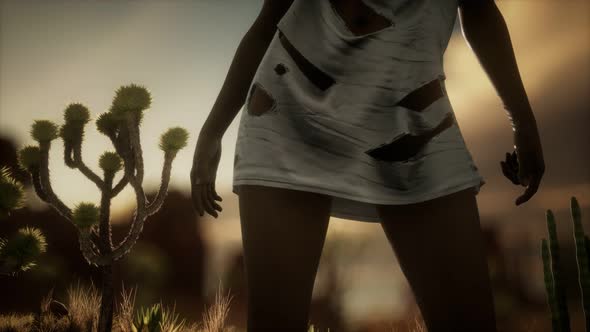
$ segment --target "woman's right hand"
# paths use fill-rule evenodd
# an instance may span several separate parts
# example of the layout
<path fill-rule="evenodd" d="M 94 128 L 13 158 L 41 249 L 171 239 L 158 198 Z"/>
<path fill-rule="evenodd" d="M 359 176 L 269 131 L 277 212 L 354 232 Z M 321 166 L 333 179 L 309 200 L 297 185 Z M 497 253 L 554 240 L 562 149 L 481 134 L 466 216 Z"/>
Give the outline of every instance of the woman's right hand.
<path fill-rule="evenodd" d="M 192 168 L 190 173 L 191 181 L 191 193 L 193 206 L 198 214 L 202 217 L 205 211 L 216 218 L 219 216 L 215 210 L 222 211 L 222 208 L 214 200 L 222 201 L 222 198 L 215 192 L 215 182 L 217 170 L 221 154 L 221 138 L 213 135 L 207 135 L 202 132 L 198 139 L 195 151 Z"/>
<path fill-rule="evenodd" d="M 516 126 L 514 131 L 515 151 L 511 154 L 506 152 L 506 160 L 501 163 L 502 170 L 505 176 L 509 179 L 516 185 L 520 185 L 526 187 L 525 193 L 516 199 L 515 204 L 519 205 L 529 200 L 537 191 L 545 171 L 545 166 L 540 137 L 534 120 L 531 120 L 520 126 Z"/>

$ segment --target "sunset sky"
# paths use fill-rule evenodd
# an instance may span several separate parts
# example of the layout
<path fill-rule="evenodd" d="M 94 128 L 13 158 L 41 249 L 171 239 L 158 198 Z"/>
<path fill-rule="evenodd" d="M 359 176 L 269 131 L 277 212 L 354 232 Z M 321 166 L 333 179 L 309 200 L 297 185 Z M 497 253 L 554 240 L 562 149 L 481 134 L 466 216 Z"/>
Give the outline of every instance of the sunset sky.
<path fill-rule="evenodd" d="M 196 138 L 217 96 L 239 42 L 259 12 L 263 0 L 169 1 L 58 1 L 0 0 L 0 133 L 15 140 L 19 147 L 35 142 L 27 135 L 34 119 L 48 119 L 61 124 L 64 107 L 71 102 L 80 102 L 89 107 L 93 119 L 108 108 L 118 86 L 134 83 L 145 85 L 151 92 L 153 101 L 143 120 L 141 137 L 145 162 L 145 186 L 154 189 L 158 184 L 164 156 L 157 145 L 161 133 L 171 126 L 184 126 L 191 134 L 188 146 L 179 153 L 173 165 L 171 185 L 189 192 L 189 175 Z M 544 230 L 544 212 L 549 208 L 559 211 L 557 217 L 566 218 L 570 195 L 577 196 L 588 217 L 590 204 L 590 10 L 590 1 L 505 0 L 496 2 L 508 25 L 521 75 L 537 120 L 544 150 L 546 172 L 538 193 L 526 205 L 515 207 L 514 200 L 524 191 L 503 178 L 499 164 L 505 153 L 512 150 L 512 132 L 501 102 L 475 56 L 463 38 L 458 21 L 445 56 L 445 66 L 447 89 L 463 135 L 479 169 L 486 181 L 478 197 L 483 222 L 499 222 L 505 232 L 530 232 L 536 241 Z M 224 200 L 221 204 L 224 210 L 214 223 L 208 223 L 212 233 L 239 243 L 237 196 L 231 192 L 233 157 L 239 119 L 239 114 L 223 138 L 222 155 L 217 178 L 217 190 Z M 70 206 L 82 200 L 99 201 L 99 193 L 91 182 L 62 163 L 63 146 L 59 140 L 53 144 L 50 157 L 51 173 L 56 193 Z M 113 150 L 108 140 L 96 131 L 93 120 L 87 128 L 83 150 L 85 161 L 98 173 L 98 157 L 104 150 Z M 374 232 L 377 226 L 338 220 L 329 226 L 342 232 Z M 126 208 L 133 200 L 131 188 L 126 188 L 114 205 L 115 210 Z"/>

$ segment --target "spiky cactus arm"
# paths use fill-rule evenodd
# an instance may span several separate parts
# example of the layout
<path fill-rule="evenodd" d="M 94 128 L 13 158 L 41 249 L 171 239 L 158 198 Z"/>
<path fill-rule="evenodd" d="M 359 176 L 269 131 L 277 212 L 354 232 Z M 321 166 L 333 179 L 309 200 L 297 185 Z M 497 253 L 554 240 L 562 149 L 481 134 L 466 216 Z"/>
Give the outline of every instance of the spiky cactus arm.
<path fill-rule="evenodd" d="M 146 203 L 147 203 L 144 191 L 135 178 L 133 177 L 130 181 L 131 186 L 133 187 L 136 194 L 137 208 L 134 213 L 134 217 L 129 231 L 127 235 L 113 251 L 113 260 L 118 260 L 129 252 L 138 239 L 142 231 L 147 216 Z"/>
<path fill-rule="evenodd" d="M 176 151 L 165 152 L 164 161 L 161 178 L 161 183 L 157 194 L 153 201 L 147 206 L 147 215 L 149 216 L 155 214 L 162 206 L 166 196 L 167 196 L 169 183 L 171 174 L 172 163 L 176 155 Z"/>
<path fill-rule="evenodd" d="M 39 172 L 40 172 L 40 176 L 41 184 L 46 195 L 47 201 L 53 208 L 65 218 L 70 221 L 72 220 L 72 213 L 70 209 L 60 200 L 54 192 L 51 185 L 50 181 L 49 168 L 49 153 L 51 142 L 49 141 L 41 141 L 39 145 L 40 149 L 41 156 Z"/>
<path fill-rule="evenodd" d="M 137 178 L 132 167 L 135 165 L 136 159 L 130 153 L 123 156 L 125 176 L 128 179 L 136 194 L 137 208 L 134 212 L 133 220 L 129 232 L 121 242 L 113 251 L 112 255 L 103 255 L 96 261 L 100 265 L 105 265 L 109 262 L 115 261 L 126 255 L 133 247 L 141 234 L 143 227 L 149 213 L 155 213 L 161 206 L 166 195 L 170 178 L 172 163 L 178 151 L 186 145 L 188 134 L 183 128 L 172 128 L 162 135 L 160 147 L 164 152 L 164 166 L 162 172 L 162 182 L 158 193 L 153 202 L 148 205 L 143 188 Z"/>
<path fill-rule="evenodd" d="M 171 171 L 172 163 L 178 151 L 186 146 L 189 134 L 184 128 L 178 127 L 174 127 L 167 130 L 165 133 L 161 135 L 159 147 L 164 151 L 164 164 L 162 172 L 161 184 L 156 197 L 152 203 L 148 205 L 148 216 L 154 214 L 160 209 L 167 194 Z"/>
<path fill-rule="evenodd" d="M 110 219 L 111 191 L 115 172 L 120 168 L 120 158 L 114 153 L 106 153 L 101 156 L 100 164 L 104 171 L 104 186 L 102 192 L 99 219 L 99 230 L 101 257 L 107 256 L 111 254 L 113 249 L 112 244 L 112 239 Z M 113 307 L 114 303 L 113 294 L 113 287 L 112 260 L 109 264 L 104 264 L 101 268 L 101 301 L 98 331 L 110 331 L 112 327 Z"/>
<path fill-rule="evenodd" d="M 73 149 L 71 145 L 64 142 L 64 164 L 70 168 L 72 169 L 76 168 L 76 165 L 73 158 Z"/>
<path fill-rule="evenodd" d="M 123 176 L 119 181 L 113 188 L 111 191 L 111 198 L 113 198 L 117 196 L 126 186 L 129 183 L 127 177 Z"/>
<path fill-rule="evenodd" d="M 552 327 L 553 332 L 558 332 L 560 328 L 558 316 L 558 311 L 555 296 L 552 271 L 551 272 L 550 262 L 551 258 L 550 257 L 548 245 L 546 239 L 542 239 L 542 244 L 541 249 L 543 265 L 544 279 L 546 291 L 547 299 L 550 309 L 551 313 Z"/>
<path fill-rule="evenodd" d="M 90 180 L 96 184 L 99 189 L 102 189 L 103 184 L 102 179 L 86 166 L 82 159 L 82 154 L 81 152 L 85 126 L 90 119 L 90 113 L 87 107 L 80 103 L 71 103 L 64 111 L 64 116 L 65 124 L 61 126 L 59 134 L 63 140 L 64 146 L 64 160 L 67 166 L 71 168 L 77 168 Z"/>
<path fill-rule="evenodd" d="M 89 168 L 87 166 L 84 162 L 82 158 L 81 147 L 81 143 L 73 147 L 74 161 L 76 168 L 91 181 L 94 182 L 99 189 L 102 190 L 104 183 L 100 177 L 96 174 Z"/>
<path fill-rule="evenodd" d="M 113 249 L 111 228 L 110 219 L 111 191 L 114 176 L 114 172 L 105 172 L 104 179 L 104 185 L 101 197 L 100 220 L 99 228 L 100 244 L 101 252 L 103 255 L 107 255 L 111 253 Z"/>
<path fill-rule="evenodd" d="M 586 238 L 581 220 L 581 214 L 579 205 L 575 197 L 572 197 L 570 203 L 571 213 L 574 229 L 574 236 L 576 251 L 576 256 L 579 278 L 579 283 L 582 294 L 582 300 L 587 329 L 590 329 L 590 275 L 589 264 L 586 246 Z"/>
<path fill-rule="evenodd" d="M 92 234 L 90 230 L 80 230 L 79 234 L 78 234 L 80 249 L 87 263 L 90 265 L 98 266 L 101 258 L 100 251 L 92 239 Z"/>
<path fill-rule="evenodd" d="M 146 212 L 147 200 L 143 188 L 134 173 L 135 169 L 135 157 L 130 153 L 130 149 L 125 149 L 125 144 L 121 144 L 121 140 L 114 144 L 118 154 L 122 157 L 124 164 L 124 175 L 127 179 L 134 190 L 136 198 L 137 206 L 136 210 L 134 212 L 133 220 L 128 233 L 122 241 L 116 246 L 111 254 L 103 255 L 95 261 L 99 265 L 106 265 L 121 258 L 129 252 L 136 242 L 140 235 L 143 228 L 144 223 L 147 216 Z M 124 137 L 128 127 L 121 126 L 119 138 Z"/>
<path fill-rule="evenodd" d="M 28 169 L 29 175 L 30 173 L 32 184 L 33 182 L 33 187 L 38 197 L 42 200 L 47 203 L 49 203 L 49 201 L 46 193 L 42 186 L 40 176 L 40 171 L 39 167 L 31 167 Z"/>
<path fill-rule="evenodd" d="M 569 314 L 567 306 L 567 302 L 564 284 L 561 275 L 561 264 L 555 219 L 552 210 L 547 210 L 546 216 L 549 234 L 549 244 L 551 256 L 552 267 L 555 296 L 557 304 L 557 308 L 559 313 L 559 319 L 561 328 L 560 331 L 565 332 L 571 331 L 570 324 Z"/>
<path fill-rule="evenodd" d="M 124 161 L 124 176 L 127 182 L 130 182 L 130 177 L 135 177 L 136 167 L 135 161 L 134 157 L 130 148 L 129 135 L 128 130 L 126 126 L 119 126 L 119 133 L 113 141 L 112 141 L 117 153 L 119 154 Z"/>
<path fill-rule="evenodd" d="M 135 162 L 136 176 L 137 181 L 140 185 L 143 183 L 144 171 L 143 159 L 141 146 L 139 132 L 139 123 L 134 117 L 134 113 L 129 113 L 125 116 L 127 116 L 126 122 L 129 135 L 129 140 L 133 158 Z"/>
<path fill-rule="evenodd" d="M 120 133 L 120 131 L 111 130 L 106 132 L 107 136 L 111 141 L 116 151 L 119 155 L 125 159 L 125 155 L 127 154 L 127 150 L 124 147 L 122 135 L 126 135 Z M 119 181 L 113 188 L 111 192 L 112 198 L 116 197 L 126 186 L 129 182 L 128 177 L 125 175 L 129 172 L 126 171 L 122 178 Z M 132 163 L 130 168 L 134 169 L 134 163 Z"/>

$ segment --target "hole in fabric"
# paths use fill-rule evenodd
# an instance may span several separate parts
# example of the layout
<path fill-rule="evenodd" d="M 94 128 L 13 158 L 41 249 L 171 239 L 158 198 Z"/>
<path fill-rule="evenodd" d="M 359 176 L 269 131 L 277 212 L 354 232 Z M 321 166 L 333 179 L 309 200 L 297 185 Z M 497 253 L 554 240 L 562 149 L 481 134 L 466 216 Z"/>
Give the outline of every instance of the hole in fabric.
<path fill-rule="evenodd" d="M 248 102 L 248 107 L 247 107 L 249 115 L 259 116 L 271 110 L 275 107 L 276 103 L 274 99 L 263 89 L 259 83 L 255 83 L 252 88 L 250 96 Z"/>
<path fill-rule="evenodd" d="M 357 36 L 360 36 L 374 33 L 392 26 L 393 24 L 389 19 L 377 13 L 371 8 L 365 4 L 363 0 L 329 0 L 334 10 L 352 33 Z"/>
<path fill-rule="evenodd" d="M 239 155 L 237 153 L 234 155 L 234 159 L 233 166 L 235 167 L 237 164 L 239 160 Z"/>
<path fill-rule="evenodd" d="M 302 73 L 306 76 L 309 81 L 321 90 L 324 91 L 331 87 L 336 82 L 332 77 L 325 73 L 310 62 L 290 43 L 285 35 L 279 29 L 279 39 L 281 44 L 293 60 Z"/>
<path fill-rule="evenodd" d="M 274 69 L 275 73 L 276 73 L 280 76 L 284 75 L 288 70 L 286 66 L 284 64 L 280 63 L 276 65 Z"/>
<path fill-rule="evenodd" d="M 414 111 L 419 112 L 423 110 L 431 104 L 444 96 L 444 93 L 439 79 L 436 79 L 422 86 L 406 95 L 403 99 L 399 101 L 397 105 L 401 106 Z"/>
<path fill-rule="evenodd" d="M 364 152 L 374 158 L 382 161 L 393 162 L 407 161 L 414 156 L 434 137 L 452 126 L 455 120 L 452 113 L 447 113 L 446 117 L 434 128 L 420 135 L 414 135 L 406 133 L 402 133 L 394 138 L 389 142 Z"/>

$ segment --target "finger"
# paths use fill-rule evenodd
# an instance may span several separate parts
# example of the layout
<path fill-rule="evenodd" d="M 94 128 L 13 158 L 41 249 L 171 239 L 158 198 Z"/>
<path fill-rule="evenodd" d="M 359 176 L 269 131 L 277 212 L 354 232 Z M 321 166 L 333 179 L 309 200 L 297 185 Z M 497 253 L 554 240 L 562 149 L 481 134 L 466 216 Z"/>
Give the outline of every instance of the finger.
<path fill-rule="evenodd" d="M 518 155 L 517 150 L 514 150 L 511 155 L 514 162 L 517 163 L 518 163 Z"/>
<path fill-rule="evenodd" d="M 516 151 L 514 151 L 510 156 L 510 164 L 512 168 L 517 170 L 519 167 L 518 157 Z"/>
<path fill-rule="evenodd" d="M 191 192 L 192 196 L 193 206 L 198 214 L 201 216 L 203 215 L 203 210 L 201 202 L 200 191 L 200 186 L 193 184 Z"/>
<path fill-rule="evenodd" d="M 514 183 L 514 180 L 510 170 L 509 169 L 506 163 L 507 162 L 501 161 L 500 163 L 502 171 L 504 176 L 512 182 Z"/>
<path fill-rule="evenodd" d="M 506 162 L 501 161 L 500 163 L 501 165 L 502 171 L 505 177 L 509 179 L 513 184 L 518 185 L 519 183 L 514 173 L 508 166 L 506 163 Z"/>
<path fill-rule="evenodd" d="M 213 182 L 212 190 L 213 188 L 213 193 L 216 200 L 222 201 L 222 197 L 218 195 L 215 189 L 215 185 Z"/>
<path fill-rule="evenodd" d="M 216 214 L 210 202 L 207 191 L 208 191 L 207 186 L 209 184 L 203 184 L 199 187 L 201 187 L 201 195 L 202 200 L 201 200 L 203 204 L 205 209 L 210 215 L 215 216 Z"/>
<path fill-rule="evenodd" d="M 538 176 L 534 176 L 530 184 L 525 191 L 525 193 L 519 197 L 518 197 L 516 201 L 516 205 L 519 205 L 527 201 L 537 192 L 540 182 L 540 177 Z"/>
<path fill-rule="evenodd" d="M 207 199 L 209 203 L 213 210 L 213 215 L 216 219 L 218 216 L 217 209 L 218 205 L 214 201 L 211 189 L 212 185 L 210 182 L 208 185 L 207 183 L 206 193 L 207 191 Z"/>
<path fill-rule="evenodd" d="M 505 161 L 500 161 L 501 169 L 503 173 L 503 175 L 507 178 L 512 181 L 512 177 Z"/>
<path fill-rule="evenodd" d="M 209 194 L 210 200 L 215 209 L 219 211 L 222 211 L 222 209 L 220 205 L 216 203 L 215 198 L 214 188 L 214 184 L 212 182 L 209 186 Z"/>

